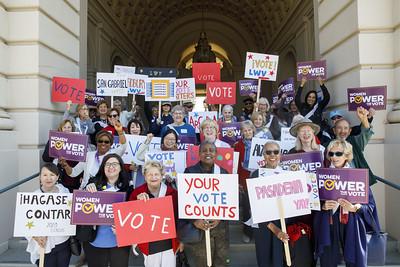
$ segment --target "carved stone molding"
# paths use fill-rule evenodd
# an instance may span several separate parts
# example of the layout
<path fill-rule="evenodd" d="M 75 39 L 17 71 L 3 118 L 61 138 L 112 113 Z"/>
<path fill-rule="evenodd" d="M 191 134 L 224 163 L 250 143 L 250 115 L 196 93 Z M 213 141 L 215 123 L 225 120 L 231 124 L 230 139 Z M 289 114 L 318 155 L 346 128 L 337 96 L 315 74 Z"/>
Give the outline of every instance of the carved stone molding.
<path fill-rule="evenodd" d="M 12 120 L 10 116 L 4 109 L 0 108 L 0 130 L 13 130 L 15 126 L 15 122 Z"/>
<path fill-rule="evenodd" d="M 387 118 L 388 122 L 393 124 L 396 123 L 400 123 L 400 101 L 393 106 L 393 110 L 392 111 L 388 113 Z"/>

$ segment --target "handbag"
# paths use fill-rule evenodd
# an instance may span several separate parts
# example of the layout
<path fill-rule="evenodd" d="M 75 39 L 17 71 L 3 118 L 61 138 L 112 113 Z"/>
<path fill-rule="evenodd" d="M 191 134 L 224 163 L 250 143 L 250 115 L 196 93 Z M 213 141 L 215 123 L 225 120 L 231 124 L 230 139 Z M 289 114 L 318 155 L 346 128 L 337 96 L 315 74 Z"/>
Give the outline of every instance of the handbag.
<path fill-rule="evenodd" d="M 184 243 L 197 243 L 201 241 L 202 239 L 203 231 L 195 227 L 191 221 L 187 220 L 183 221 L 180 221 L 177 228 L 178 236 L 179 240 Z"/>
<path fill-rule="evenodd" d="M 69 240 L 70 245 L 71 253 L 76 256 L 80 256 L 81 252 L 81 243 L 77 240 L 75 236 L 71 236 Z"/>
<path fill-rule="evenodd" d="M 375 220 L 373 220 L 373 226 L 372 224 L 373 231 L 367 232 L 367 262 L 368 266 L 381 266 L 385 265 L 386 260 L 387 238 L 387 233 L 383 232 L 380 231 Z"/>
<path fill-rule="evenodd" d="M 95 240 L 97 233 L 97 227 L 90 225 L 77 225 L 76 228 L 76 236 L 75 234 L 76 239 L 77 239 L 82 242 L 91 242 Z"/>

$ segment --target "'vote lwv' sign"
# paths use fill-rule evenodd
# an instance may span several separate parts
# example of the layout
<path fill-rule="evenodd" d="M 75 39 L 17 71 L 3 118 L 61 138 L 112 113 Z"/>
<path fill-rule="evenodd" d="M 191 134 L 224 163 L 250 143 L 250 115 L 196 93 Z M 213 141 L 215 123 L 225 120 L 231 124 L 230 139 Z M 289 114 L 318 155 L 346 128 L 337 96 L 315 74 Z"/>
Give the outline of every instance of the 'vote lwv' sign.
<path fill-rule="evenodd" d="M 210 82 L 208 83 L 207 84 L 207 90 L 206 94 L 207 98 L 207 103 L 210 104 L 235 104 L 236 102 L 236 83 L 234 82 Z"/>

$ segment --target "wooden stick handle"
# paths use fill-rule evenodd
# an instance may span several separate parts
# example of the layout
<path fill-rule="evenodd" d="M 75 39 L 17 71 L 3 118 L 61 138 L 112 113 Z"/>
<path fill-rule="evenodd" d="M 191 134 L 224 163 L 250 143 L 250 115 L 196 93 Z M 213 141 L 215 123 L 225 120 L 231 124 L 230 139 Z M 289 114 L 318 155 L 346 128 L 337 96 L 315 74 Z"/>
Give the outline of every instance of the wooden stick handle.
<path fill-rule="evenodd" d="M 44 267 L 45 249 L 42 247 L 40 247 L 40 251 L 38 252 L 40 252 L 39 261 L 39 267 Z"/>
<path fill-rule="evenodd" d="M 280 215 L 280 219 L 282 232 L 287 233 L 285 220 L 284 213 L 284 209 L 281 197 L 277 199 L 278 203 L 278 207 Z M 285 253 L 286 261 L 287 266 L 291 266 L 291 260 L 289 246 L 288 242 L 284 242 L 284 249 Z"/>
<path fill-rule="evenodd" d="M 259 78 L 258 81 L 257 94 L 256 103 L 260 102 L 259 101 L 261 88 L 261 83 L 262 79 Z M 258 111 L 258 107 L 257 105 L 256 111 Z"/>
<path fill-rule="evenodd" d="M 210 233 L 210 229 L 206 229 L 208 230 L 205 230 L 205 234 L 206 248 L 207 262 L 207 266 L 210 267 L 212 266 L 211 249 Z"/>

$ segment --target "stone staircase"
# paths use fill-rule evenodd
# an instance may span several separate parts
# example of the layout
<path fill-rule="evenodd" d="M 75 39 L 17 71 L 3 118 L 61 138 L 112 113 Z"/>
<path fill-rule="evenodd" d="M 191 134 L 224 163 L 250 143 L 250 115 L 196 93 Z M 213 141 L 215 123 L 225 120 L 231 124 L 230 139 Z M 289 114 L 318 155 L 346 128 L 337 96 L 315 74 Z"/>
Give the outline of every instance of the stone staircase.
<path fill-rule="evenodd" d="M 232 223 L 230 226 L 230 266 L 235 267 L 257 267 L 254 245 L 253 241 L 247 244 L 242 242 L 241 229 L 241 225 L 238 223 Z M 22 238 L 14 238 L 9 241 L 9 249 L 0 256 L 0 267 L 35 267 L 30 263 L 29 254 L 25 251 L 27 244 L 26 240 Z M 388 237 L 387 250 L 387 258 L 385 267 L 400 267 L 400 254 L 398 250 L 398 241 Z M 143 260 L 142 256 L 135 256 L 131 254 L 129 267 L 143 267 Z M 71 267 L 74 266 L 78 259 L 78 257 L 73 256 L 71 259 Z"/>

